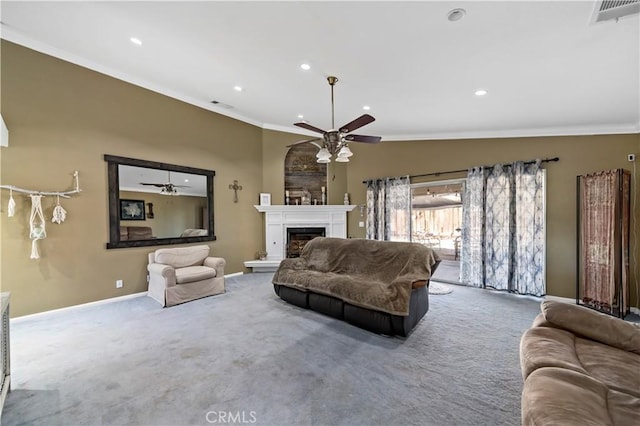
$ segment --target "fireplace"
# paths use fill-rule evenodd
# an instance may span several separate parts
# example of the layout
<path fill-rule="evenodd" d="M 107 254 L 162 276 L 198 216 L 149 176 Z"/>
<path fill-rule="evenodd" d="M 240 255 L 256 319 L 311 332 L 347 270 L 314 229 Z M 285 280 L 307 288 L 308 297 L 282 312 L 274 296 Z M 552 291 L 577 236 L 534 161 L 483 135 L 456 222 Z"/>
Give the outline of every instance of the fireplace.
<path fill-rule="evenodd" d="M 292 258 L 299 257 L 306 243 L 317 237 L 324 237 L 326 234 L 326 229 L 323 227 L 287 227 L 286 258 Z"/>
<path fill-rule="evenodd" d="M 325 232 L 319 231 L 315 236 L 323 235 L 327 237 L 347 238 L 347 213 L 353 210 L 356 205 L 255 205 L 256 210 L 264 214 L 265 248 L 268 254 L 266 260 L 262 261 L 257 260 L 245 261 L 244 265 L 249 268 L 253 268 L 255 273 L 257 269 L 263 272 L 274 272 L 281 260 L 288 257 L 288 228 L 319 228 Z"/>

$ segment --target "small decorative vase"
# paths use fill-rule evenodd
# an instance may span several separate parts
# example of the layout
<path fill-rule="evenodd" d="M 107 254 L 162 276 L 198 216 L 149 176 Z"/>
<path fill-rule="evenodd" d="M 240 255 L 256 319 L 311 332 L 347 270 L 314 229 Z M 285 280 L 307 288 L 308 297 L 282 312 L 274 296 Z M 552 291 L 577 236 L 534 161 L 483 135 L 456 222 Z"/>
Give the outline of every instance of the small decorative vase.
<path fill-rule="evenodd" d="M 350 204 L 349 199 L 349 195 L 350 194 L 346 193 L 344 195 L 344 205 L 348 205 Z"/>
<path fill-rule="evenodd" d="M 311 205 L 311 195 L 308 190 L 305 189 L 302 194 L 301 200 L 301 204 L 304 205 Z"/>

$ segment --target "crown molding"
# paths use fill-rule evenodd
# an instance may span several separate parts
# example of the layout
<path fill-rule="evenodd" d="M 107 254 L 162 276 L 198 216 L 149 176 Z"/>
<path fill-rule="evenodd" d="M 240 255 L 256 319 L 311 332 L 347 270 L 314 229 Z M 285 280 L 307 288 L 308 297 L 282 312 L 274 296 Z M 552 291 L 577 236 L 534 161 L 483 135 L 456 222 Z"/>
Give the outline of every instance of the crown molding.
<path fill-rule="evenodd" d="M 391 135 L 383 137 L 383 141 L 406 141 L 429 140 L 473 139 L 517 138 L 540 137 L 586 136 L 591 135 L 624 134 L 640 134 L 640 123 L 636 125 L 619 125 L 615 126 L 607 125 L 563 127 L 556 127 L 527 129 L 505 130 L 491 130 L 460 132 L 447 132 L 409 135 Z"/>

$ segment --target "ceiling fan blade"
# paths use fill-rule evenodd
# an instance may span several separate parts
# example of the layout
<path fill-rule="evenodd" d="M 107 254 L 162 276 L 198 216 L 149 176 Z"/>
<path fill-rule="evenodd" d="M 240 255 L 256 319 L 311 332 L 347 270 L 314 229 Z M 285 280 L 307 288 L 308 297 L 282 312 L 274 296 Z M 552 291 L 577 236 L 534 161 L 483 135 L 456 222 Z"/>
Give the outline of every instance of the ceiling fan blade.
<path fill-rule="evenodd" d="M 294 123 L 294 125 L 312 131 L 323 134 L 325 133 L 325 131 L 309 124 L 305 122 L 300 122 L 298 123 Z"/>
<path fill-rule="evenodd" d="M 160 187 L 164 187 L 165 185 L 166 184 L 150 183 L 140 183 L 140 185 L 144 185 Z"/>
<path fill-rule="evenodd" d="M 344 139 L 348 141 L 358 142 L 369 143 L 377 143 L 381 141 L 381 137 L 377 136 L 357 135 L 355 134 L 345 135 Z"/>
<path fill-rule="evenodd" d="M 374 117 L 368 114 L 364 114 L 351 122 L 343 126 L 338 130 L 342 133 L 347 133 L 355 130 L 376 120 Z"/>
<path fill-rule="evenodd" d="M 289 145 L 286 146 L 289 147 L 290 147 L 301 144 L 313 142 L 319 140 L 321 140 L 321 138 L 314 138 L 312 139 L 304 140 L 293 143 Z"/>

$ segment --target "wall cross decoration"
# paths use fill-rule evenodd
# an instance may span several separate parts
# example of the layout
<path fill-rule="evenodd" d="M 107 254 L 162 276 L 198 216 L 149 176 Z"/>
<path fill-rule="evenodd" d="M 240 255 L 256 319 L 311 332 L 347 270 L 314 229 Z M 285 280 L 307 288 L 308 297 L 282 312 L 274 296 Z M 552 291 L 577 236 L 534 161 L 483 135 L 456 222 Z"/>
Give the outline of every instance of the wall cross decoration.
<path fill-rule="evenodd" d="M 234 203 L 238 203 L 238 191 L 243 189 L 241 185 L 238 185 L 238 181 L 236 180 L 235 180 L 232 182 L 234 183 L 229 185 L 229 189 L 233 190 L 234 192 Z"/>

